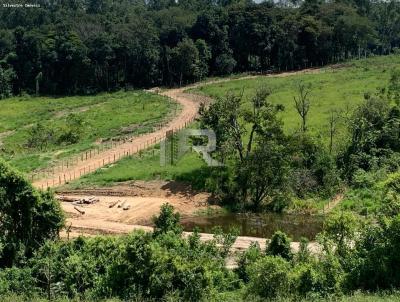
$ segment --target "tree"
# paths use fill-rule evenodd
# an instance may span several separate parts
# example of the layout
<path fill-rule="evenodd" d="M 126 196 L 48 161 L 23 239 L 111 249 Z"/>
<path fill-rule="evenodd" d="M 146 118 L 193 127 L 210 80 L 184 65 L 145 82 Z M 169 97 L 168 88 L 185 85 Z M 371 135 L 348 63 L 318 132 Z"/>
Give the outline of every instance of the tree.
<path fill-rule="evenodd" d="M 211 58 L 211 52 L 209 47 L 205 41 L 201 39 L 197 39 L 195 43 L 197 49 L 199 53 L 199 62 L 198 66 L 199 74 L 199 79 L 202 79 L 208 75 L 209 71 L 209 62 Z"/>
<path fill-rule="evenodd" d="M 241 198 L 244 202 L 248 202 L 250 207 L 255 211 L 259 211 L 263 208 L 269 206 L 277 211 L 283 210 L 289 204 L 288 197 L 284 195 L 287 190 L 288 158 L 284 145 L 280 145 L 273 141 L 266 141 L 259 144 L 242 162 L 238 163 L 236 171 L 237 184 L 242 193 Z"/>
<path fill-rule="evenodd" d="M 324 232 L 327 237 L 333 241 L 337 248 L 335 252 L 341 257 L 347 256 L 353 244 L 356 239 L 356 233 L 358 222 L 356 218 L 352 213 L 348 212 L 342 212 L 333 214 L 327 219 L 324 225 Z"/>
<path fill-rule="evenodd" d="M 186 81 L 193 81 L 199 77 L 199 64 L 200 66 L 199 57 L 199 52 L 196 46 L 192 40 L 188 39 L 184 39 L 183 41 L 178 43 L 178 44 L 175 48 L 171 49 L 169 54 L 170 58 L 169 62 L 170 70 L 174 76 L 175 80 L 180 86 Z"/>
<path fill-rule="evenodd" d="M 39 247 L 46 239 L 56 239 L 63 225 L 63 215 L 59 204 L 54 198 L 51 192 L 37 192 L 24 178 L 11 168 L 5 162 L 0 160 L 0 215 L 2 218 L 0 225 L 0 245 L 2 248 L 0 251 L 0 267 L 11 266 L 21 261 L 23 257 L 28 257 L 32 256 L 33 251 Z"/>
<path fill-rule="evenodd" d="M 330 154 L 332 154 L 334 142 L 334 138 L 337 133 L 338 128 L 338 124 L 341 118 L 337 110 L 331 110 L 329 114 L 328 120 L 329 126 L 329 150 Z"/>
<path fill-rule="evenodd" d="M 167 203 L 161 206 L 160 212 L 159 216 L 153 218 L 154 226 L 155 224 L 154 231 L 154 236 L 157 236 L 164 233 L 170 232 L 170 231 L 176 234 L 180 234 L 182 232 L 182 228 L 179 223 L 180 221 L 180 215 L 178 212 L 174 213 L 174 207 Z"/>
<path fill-rule="evenodd" d="M 278 112 L 282 111 L 283 107 L 279 105 L 272 105 L 268 100 L 271 91 L 265 87 L 257 89 L 255 94 L 250 100 L 251 108 L 241 108 L 243 100 L 242 95 L 229 94 L 224 98 L 219 99 L 202 112 L 202 119 L 204 126 L 210 127 L 217 133 L 219 153 L 222 157 L 234 160 L 234 181 L 235 188 L 226 188 L 236 197 L 228 196 L 236 199 L 241 206 L 248 206 L 255 210 L 261 210 L 263 206 L 272 206 L 282 204 L 275 209 L 280 210 L 287 205 L 287 201 L 280 191 L 284 189 L 286 183 L 288 158 L 285 152 L 285 136 L 283 132 L 281 120 L 277 116 Z"/>
<path fill-rule="evenodd" d="M 4 70 L 0 65 L 0 100 L 11 96 L 12 94 L 12 81 L 14 80 L 15 74 L 12 69 L 8 69 Z"/>
<path fill-rule="evenodd" d="M 388 99 L 382 93 L 372 97 L 368 97 L 364 102 L 356 108 L 350 120 L 349 126 L 349 132 L 351 136 L 349 144 L 345 150 L 339 155 L 339 162 L 344 171 L 345 175 L 350 179 L 358 169 L 362 169 L 367 172 L 374 169 L 378 166 L 382 166 L 393 154 L 400 151 L 399 137 L 400 129 L 400 109 L 396 106 L 391 106 Z"/>
<path fill-rule="evenodd" d="M 298 97 L 294 96 L 294 98 L 295 108 L 299 115 L 301 119 L 301 129 L 304 134 L 307 130 L 307 118 L 309 111 L 311 103 L 310 98 L 311 87 L 302 82 L 300 82 L 297 87 L 298 93 Z"/>
<path fill-rule="evenodd" d="M 400 106 L 400 70 L 393 70 L 391 76 L 389 83 L 388 90 L 388 95 L 390 99 L 394 100 L 397 105 Z"/>

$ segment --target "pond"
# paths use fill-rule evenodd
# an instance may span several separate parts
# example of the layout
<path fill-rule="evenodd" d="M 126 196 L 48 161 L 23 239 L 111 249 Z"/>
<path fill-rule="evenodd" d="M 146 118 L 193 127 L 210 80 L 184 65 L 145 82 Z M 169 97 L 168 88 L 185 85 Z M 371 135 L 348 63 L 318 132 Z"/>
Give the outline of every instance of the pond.
<path fill-rule="evenodd" d="M 187 217 L 181 219 L 181 223 L 185 231 L 193 231 L 195 227 L 199 228 L 200 232 L 211 233 L 214 227 L 220 226 L 225 232 L 234 227 L 238 228 L 240 232 L 240 236 L 249 236 L 267 238 L 271 238 L 274 232 L 278 230 L 285 232 L 291 237 L 293 241 L 299 241 L 301 237 L 305 237 L 310 240 L 314 240 L 316 235 L 323 229 L 323 217 L 299 214 L 284 214 L 268 213 L 260 214 L 248 213 L 244 214 L 232 213 L 222 215 Z"/>

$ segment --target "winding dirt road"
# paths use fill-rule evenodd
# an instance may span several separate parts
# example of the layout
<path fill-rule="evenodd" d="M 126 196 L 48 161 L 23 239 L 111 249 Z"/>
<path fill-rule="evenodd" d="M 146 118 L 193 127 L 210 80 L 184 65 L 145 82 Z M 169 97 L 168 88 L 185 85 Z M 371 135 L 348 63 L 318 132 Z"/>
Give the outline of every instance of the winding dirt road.
<path fill-rule="evenodd" d="M 165 133 L 170 130 L 178 130 L 183 128 L 195 119 L 202 97 L 200 96 L 183 93 L 185 88 L 180 88 L 176 89 L 170 89 L 160 94 L 172 98 L 182 106 L 181 112 L 165 126 L 158 130 L 132 139 L 115 147 L 93 155 L 92 157 L 86 160 L 80 160 L 62 171 L 56 172 L 48 177 L 33 182 L 34 187 L 42 189 L 56 187 L 78 178 L 93 171 L 116 161 L 126 156 L 134 154 L 151 146 L 159 142 L 165 137 Z"/>

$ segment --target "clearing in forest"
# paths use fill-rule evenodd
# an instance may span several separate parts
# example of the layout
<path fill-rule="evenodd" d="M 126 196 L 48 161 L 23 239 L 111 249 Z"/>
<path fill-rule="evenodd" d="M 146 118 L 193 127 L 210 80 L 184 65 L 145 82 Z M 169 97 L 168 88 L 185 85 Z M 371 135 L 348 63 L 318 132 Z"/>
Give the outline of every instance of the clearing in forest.
<path fill-rule="evenodd" d="M 108 93 L 91 96 L 59 97 L 14 97 L 1 101 L 0 118 L 0 155 L 22 172 L 30 172 L 37 169 L 45 168 L 58 161 L 83 152 L 103 143 L 152 131 L 160 124 L 172 118 L 180 109 L 179 105 L 166 97 L 142 91 L 133 91 Z"/>

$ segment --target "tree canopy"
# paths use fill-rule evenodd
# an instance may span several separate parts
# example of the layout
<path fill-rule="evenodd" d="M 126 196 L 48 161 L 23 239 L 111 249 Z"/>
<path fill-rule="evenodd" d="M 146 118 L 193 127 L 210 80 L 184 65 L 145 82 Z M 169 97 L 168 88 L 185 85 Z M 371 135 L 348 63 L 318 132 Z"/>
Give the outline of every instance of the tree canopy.
<path fill-rule="evenodd" d="M 3 8 L 0 12 L 0 98 L 23 92 L 46 94 L 83 94 L 120 89 L 128 86 L 139 87 L 184 84 L 212 75 L 221 75 L 244 71 L 263 72 L 295 69 L 334 63 L 345 59 L 373 54 L 388 54 L 400 46 L 400 4 L 396 1 L 308 1 L 299 2 L 287 1 L 258 3 L 237 0 L 217 1 L 184 0 L 180 1 L 153 0 L 147 2 L 124 0 L 119 1 L 103 0 L 42 1 L 37 1 L 42 7 L 27 10 L 19 8 Z"/>

